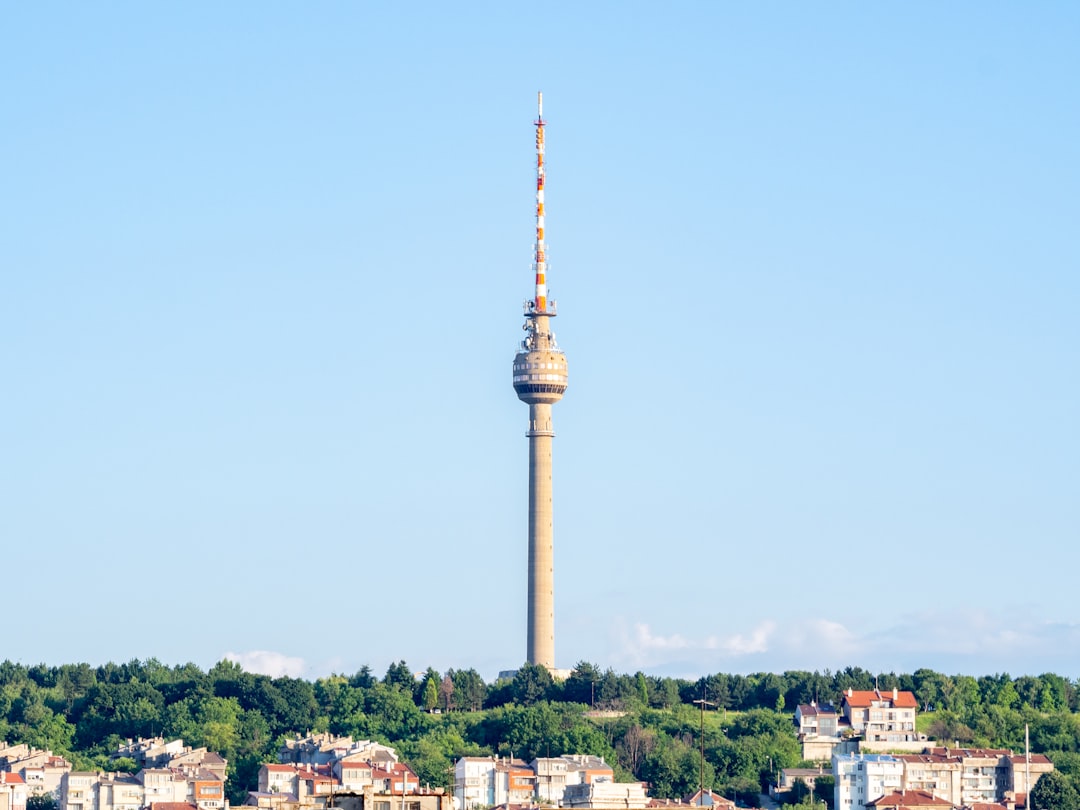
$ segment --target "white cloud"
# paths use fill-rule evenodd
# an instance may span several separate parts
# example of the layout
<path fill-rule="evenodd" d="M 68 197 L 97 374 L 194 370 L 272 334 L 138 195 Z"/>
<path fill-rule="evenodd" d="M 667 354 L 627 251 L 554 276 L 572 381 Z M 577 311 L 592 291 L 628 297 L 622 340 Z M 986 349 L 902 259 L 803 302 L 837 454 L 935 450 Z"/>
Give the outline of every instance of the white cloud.
<path fill-rule="evenodd" d="M 304 658 L 289 656 L 278 652 L 261 650 L 254 650 L 240 653 L 230 652 L 225 652 L 224 659 L 238 663 L 246 671 L 256 674 L 267 675 L 271 677 L 279 677 L 283 676 L 296 677 L 302 676 L 307 668 Z"/>
<path fill-rule="evenodd" d="M 769 648 L 769 641 L 776 629 L 776 622 L 766 619 L 753 628 L 749 635 L 745 635 L 737 633 L 726 637 L 718 638 L 714 636 L 707 638 L 703 645 L 705 649 L 718 650 L 729 656 L 736 657 L 767 652 Z"/>
<path fill-rule="evenodd" d="M 680 634 L 660 635 L 653 633 L 649 625 L 645 623 L 635 623 L 629 632 L 624 626 L 619 629 L 619 647 L 616 656 L 622 666 L 633 668 L 662 666 L 676 660 L 710 658 L 737 658 L 766 652 L 769 647 L 769 640 L 776 627 L 775 622 L 764 619 L 747 634 L 737 633 L 723 637 L 712 636 L 699 640 L 692 639 Z"/>
<path fill-rule="evenodd" d="M 921 667 L 975 674 L 1004 671 L 1019 674 L 1057 671 L 1070 662 L 1071 651 L 1080 646 L 1080 624 L 1040 620 L 1021 611 L 978 609 L 945 611 L 932 609 L 908 614 L 883 613 L 883 622 L 872 627 L 873 616 L 860 615 L 858 629 L 823 616 L 781 622 L 764 617 L 749 629 L 697 638 L 685 632 L 657 633 L 644 622 L 616 627 L 613 663 L 627 670 L 641 668 L 692 677 L 709 672 L 781 671 L 791 669 L 838 669 L 855 664 L 874 671 L 913 671 Z"/>

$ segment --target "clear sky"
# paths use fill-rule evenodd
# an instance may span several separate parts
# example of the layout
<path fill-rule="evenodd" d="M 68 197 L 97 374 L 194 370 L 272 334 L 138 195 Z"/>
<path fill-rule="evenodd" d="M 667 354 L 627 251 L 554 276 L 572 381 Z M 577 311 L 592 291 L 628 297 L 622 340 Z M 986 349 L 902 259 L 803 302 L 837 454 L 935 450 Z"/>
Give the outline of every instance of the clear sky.
<path fill-rule="evenodd" d="M 550 282 L 572 381 L 555 414 L 556 661 L 676 675 L 806 668 L 1080 674 L 1080 34 L 1080 4 L 980 2 L 7 3 L 0 12 L 0 534 L 6 627 L 0 655 L 29 664 L 145 658 L 207 666 L 228 655 L 260 670 L 315 676 L 403 659 L 414 669 L 475 667 L 487 678 L 525 657 L 527 409 L 511 391 L 511 362 L 532 280 L 535 91 L 545 91 Z"/>

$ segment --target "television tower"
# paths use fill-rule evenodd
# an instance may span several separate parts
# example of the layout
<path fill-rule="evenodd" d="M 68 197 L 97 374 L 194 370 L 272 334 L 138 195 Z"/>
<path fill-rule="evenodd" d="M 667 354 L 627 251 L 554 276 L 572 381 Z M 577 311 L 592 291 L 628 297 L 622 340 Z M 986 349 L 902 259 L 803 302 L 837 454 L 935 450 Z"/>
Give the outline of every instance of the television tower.
<path fill-rule="evenodd" d="M 523 328 L 527 334 L 514 358 L 513 382 L 518 398 L 529 405 L 529 477 L 527 662 L 554 669 L 554 604 L 552 494 L 552 440 L 554 436 L 551 414 L 552 405 L 561 399 L 567 387 L 567 363 L 551 329 L 551 318 L 556 317 L 556 302 L 548 299 L 546 284 L 544 122 L 542 115 L 542 93 L 539 93 L 536 126 L 536 236 L 534 252 L 535 284 L 534 297 L 524 303 L 525 322 Z"/>

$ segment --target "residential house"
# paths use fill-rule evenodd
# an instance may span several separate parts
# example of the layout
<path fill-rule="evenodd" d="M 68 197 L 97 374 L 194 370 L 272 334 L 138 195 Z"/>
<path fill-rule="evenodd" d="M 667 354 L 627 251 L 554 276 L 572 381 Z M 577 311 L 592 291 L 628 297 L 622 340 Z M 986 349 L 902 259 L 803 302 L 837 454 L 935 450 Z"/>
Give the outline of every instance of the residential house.
<path fill-rule="evenodd" d="M 841 733 L 839 724 L 840 716 L 834 707 L 829 703 L 818 705 L 814 700 L 809 704 L 800 704 L 795 710 L 795 722 L 800 738 L 821 736 L 828 737 L 836 737 Z"/>
<path fill-rule="evenodd" d="M 0 810 L 25 810 L 28 796 L 27 786 L 21 774 L 6 772 L 0 772 Z"/>
<path fill-rule="evenodd" d="M 916 711 L 919 705 L 912 692 L 894 689 L 883 691 L 877 689 L 860 691 L 849 689 L 844 693 L 842 704 L 843 718 L 853 732 L 861 735 L 860 750 L 892 750 L 899 749 L 918 750 L 925 746 L 927 738 L 916 731 Z"/>

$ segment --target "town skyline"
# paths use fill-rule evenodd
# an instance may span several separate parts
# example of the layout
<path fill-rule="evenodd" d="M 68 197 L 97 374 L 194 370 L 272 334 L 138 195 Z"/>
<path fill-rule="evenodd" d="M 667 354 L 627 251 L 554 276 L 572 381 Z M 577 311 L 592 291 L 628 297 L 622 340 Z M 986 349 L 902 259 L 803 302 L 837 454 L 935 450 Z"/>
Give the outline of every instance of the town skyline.
<path fill-rule="evenodd" d="M 573 384 L 559 406 L 555 485 L 556 667 L 587 661 L 618 671 L 677 676 L 860 666 L 875 671 L 1080 673 L 1080 608 L 1071 591 L 1080 552 L 1079 279 L 1080 93 L 1080 8 L 1061 2 L 1021 8 L 918 3 L 899 9 L 717 7 L 685 2 L 668 7 L 548 4 L 544 13 L 476 6 L 266 8 L 258 5 L 10 7 L 3 16 L 0 74 L 11 122 L 0 134 L 9 167 L 0 199 L 4 397 L 0 505 L 8 604 L 30 609 L 39 632 L 17 633 L 0 656 L 28 664 L 148 658 L 209 666 L 224 657 L 266 674 L 317 677 L 405 660 L 417 670 L 474 667 L 487 678 L 524 661 L 526 502 L 522 413 L 509 381 L 520 302 L 530 294 L 536 90 L 545 95 L 549 255 L 560 342 L 573 349 Z M 626 399 L 628 361 L 643 378 Z"/>

